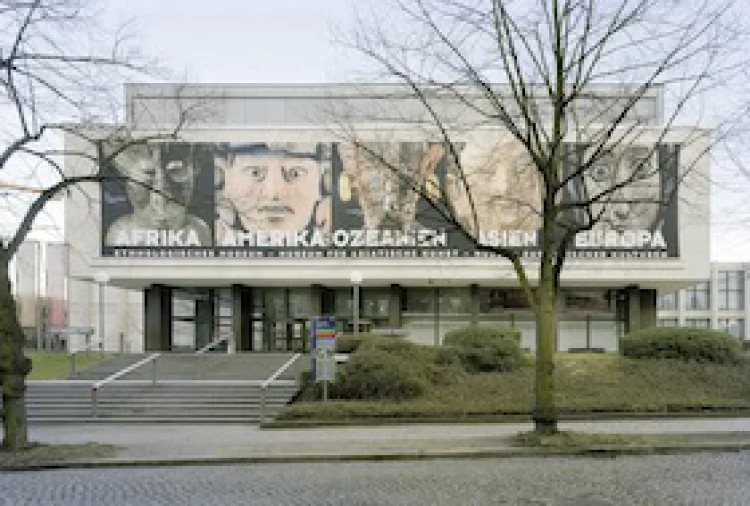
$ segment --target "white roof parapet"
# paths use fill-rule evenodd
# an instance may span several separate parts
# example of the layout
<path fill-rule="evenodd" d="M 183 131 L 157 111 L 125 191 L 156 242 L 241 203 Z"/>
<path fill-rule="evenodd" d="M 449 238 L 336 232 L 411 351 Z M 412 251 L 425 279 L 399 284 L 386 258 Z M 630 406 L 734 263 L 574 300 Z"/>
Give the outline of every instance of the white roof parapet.
<path fill-rule="evenodd" d="M 396 84 L 314 84 L 310 85 L 288 84 L 166 84 L 132 83 L 125 86 L 127 121 L 129 125 L 146 129 L 175 122 L 181 109 L 199 107 L 204 114 L 198 114 L 193 126 L 247 127 L 252 126 L 307 126 L 325 124 L 329 120 L 332 109 L 347 106 L 370 123 L 394 122 L 394 112 L 400 121 L 421 123 L 429 120 L 423 107 L 413 96 L 408 87 Z M 588 88 L 583 94 L 580 110 L 583 114 L 598 118 L 607 105 L 631 97 L 641 89 L 637 85 L 596 85 Z M 663 121 L 663 88 L 657 85 L 647 90 L 634 109 L 633 119 L 644 125 L 657 125 Z M 472 99 L 481 107 L 484 100 L 480 89 L 462 85 L 449 89 L 432 86 L 436 97 L 446 104 L 446 114 L 462 108 L 462 119 L 467 109 L 454 95 L 459 92 L 463 99 Z M 496 85 L 498 93 L 511 95 L 506 85 Z M 540 85 L 540 104 L 545 100 L 544 89 Z M 384 100 L 390 101 L 394 107 L 383 108 Z M 464 118 L 471 124 L 473 118 Z"/>

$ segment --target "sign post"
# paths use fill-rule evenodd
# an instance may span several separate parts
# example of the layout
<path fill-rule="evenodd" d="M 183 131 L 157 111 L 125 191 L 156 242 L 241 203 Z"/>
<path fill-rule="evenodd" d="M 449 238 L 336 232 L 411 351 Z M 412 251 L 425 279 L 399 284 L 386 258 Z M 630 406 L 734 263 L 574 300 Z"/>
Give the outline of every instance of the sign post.
<path fill-rule="evenodd" d="M 312 356 L 312 372 L 315 382 L 323 382 L 323 401 L 327 401 L 328 397 L 328 383 L 334 381 L 335 377 L 335 355 L 336 333 L 336 323 L 334 319 L 329 317 L 317 317 L 312 319 L 311 324 Z"/>

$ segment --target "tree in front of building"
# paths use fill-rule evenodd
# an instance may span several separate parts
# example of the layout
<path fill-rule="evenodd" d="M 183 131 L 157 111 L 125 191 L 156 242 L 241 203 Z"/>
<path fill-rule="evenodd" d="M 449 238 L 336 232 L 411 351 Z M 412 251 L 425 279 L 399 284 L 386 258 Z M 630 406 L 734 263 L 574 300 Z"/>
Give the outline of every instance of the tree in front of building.
<path fill-rule="evenodd" d="M 110 147 L 106 156 L 111 159 L 133 144 L 142 144 L 151 139 L 174 138 L 192 111 L 181 108 L 178 120 L 166 130 L 152 129 L 153 135 L 137 138 L 117 121 L 117 111 L 121 110 L 119 85 L 129 78 L 162 75 L 162 71 L 135 51 L 126 29 L 109 30 L 92 14 L 95 10 L 88 0 L 31 0 L 27 2 L 3 2 L 0 6 L 0 24 L 4 27 L 0 39 L 0 92 L 3 127 L 0 133 L 0 175 L 3 179 L 3 222 L 5 235 L 0 252 L 0 385 L 2 389 L 3 449 L 16 450 L 28 445 L 25 400 L 25 379 L 31 368 L 31 362 L 24 354 L 24 337 L 18 320 L 8 271 L 11 260 L 49 201 L 64 191 L 80 191 L 92 201 L 87 184 L 101 183 L 104 177 L 99 168 L 107 165 L 96 145 L 106 141 Z M 63 170 L 63 156 L 67 162 L 74 159 L 85 160 L 90 170 L 68 176 Z M 81 141 L 78 145 L 86 147 L 79 152 L 60 148 L 64 134 Z M 128 179 L 122 176 L 105 176 L 115 179 Z"/>
<path fill-rule="evenodd" d="M 660 251 L 676 257 L 677 232 L 667 230 L 668 214 L 676 212 L 679 186 L 688 180 L 696 184 L 680 197 L 706 198 L 707 187 L 696 187 L 703 175 L 695 175 L 710 146 L 730 135 L 747 110 L 747 103 L 723 116 L 722 103 L 716 102 L 710 111 L 699 107 L 703 99 L 729 93 L 742 75 L 745 32 L 741 26 L 743 4 L 731 1 L 603 0 L 393 0 L 386 9 L 380 1 L 372 11 L 360 11 L 358 27 L 343 42 L 374 65 L 377 78 L 402 84 L 401 110 L 369 111 L 346 104 L 333 108 L 340 136 L 384 167 L 454 228 L 473 248 L 503 257 L 511 263 L 536 319 L 536 370 L 533 418 L 537 432 L 557 432 L 554 373 L 558 326 L 557 305 L 561 276 L 571 252 L 611 248 Z M 376 122 L 398 128 L 422 129 L 427 143 L 439 146 L 447 161 L 440 178 L 423 174 L 422 168 L 392 160 L 360 125 Z M 536 257 L 523 256 L 526 237 L 521 231 L 514 240 L 496 232 L 505 229 L 534 231 Z M 704 123 L 714 128 L 712 134 L 693 126 Z"/>

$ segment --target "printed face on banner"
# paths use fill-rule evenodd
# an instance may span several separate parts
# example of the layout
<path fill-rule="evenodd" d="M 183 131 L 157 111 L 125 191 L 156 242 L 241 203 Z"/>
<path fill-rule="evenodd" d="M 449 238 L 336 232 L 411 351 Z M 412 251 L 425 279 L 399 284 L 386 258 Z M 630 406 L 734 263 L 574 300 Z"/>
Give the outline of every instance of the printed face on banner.
<path fill-rule="evenodd" d="M 337 194 L 340 201 L 346 205 L 356 198 L 361 208 L 363 228 L 367 230 L 399 229 L 404 230 L 419 228 L 420 217 L 417 212 L 419 193 L 411 189 L 412 184 L 424 187 L 429 191 L 439 191 L 439 184 L 437 180 L 437 168 L 444 159 L 445 151 L 440 143 L 412 142 L 371 142 L 358 144 L 339 144 L 342 167 L 338 180 Z"/>
<path fill-rule="evenodd" d="M 171 241 L 166 237 L 170 231 L 173 245 L 188 245 L 211 246 L 211 232 L 206 220 L 191 209 L 196 197 L 196 178 L 201 169 L 196 160 L 197 145 L 182 143 L 156 143 L 133 146 L 116 155 L 113 160 L 114 171 L 110 174 L 124 179 L 114 181 L 104 191 L 104 199 L 117 203 L 126 198 L 130 208 L 122 212 L 109 225 L 106 235 L 105 244 L 113 246 L 134 246 L 139 245 L 166 246 Z"/>
<path fill-rule="evenodd" d="M 592 216 L 600 216 L 599 222 L 594 226 L 594 230 L 613 230 L 617 231 L 632 230 L 652 231 L 660 226 L 658 219 L 661 204 L 660 174 L 654 162 L 655 154 L 648 147 L 632 147 L 625 150 L 608 154 L 592 165 L 584 174 L 584 182 L 589 199 L 605 193 L 619 185 L 623 185 L 603 199 L 605 203 L 591 205 Z"/>
<path fill-rule="evenodd" d="M 495 144 L 469 144 L 460 152 L 461 173 L 454 167 L 449 169 L 447 177 L 447 196 L 460 223 L 465 227 L 477 234 L 493 231 L 514 230 L 537 230 L 541 224 L 541 186 L 537 171 L 525 149 L 520 143 L 513 141 L 507 141 Z"/>
<path fill-rule="evenodd" d="M 330 203 L 323 193 L 325 178 L 329 177 L 329 151 L 321 144 L 247 144 L 243 145 L 229 145 L 219 151 L 216 158 L 217 176 L 220 182 L 217 196 L 218 210 L 216 226 L 217 238 L 220 242 L 223 232 L 229 229 L 248 231 L 298 231 L 316 228 L 325 228 L 330 220 Z"/>

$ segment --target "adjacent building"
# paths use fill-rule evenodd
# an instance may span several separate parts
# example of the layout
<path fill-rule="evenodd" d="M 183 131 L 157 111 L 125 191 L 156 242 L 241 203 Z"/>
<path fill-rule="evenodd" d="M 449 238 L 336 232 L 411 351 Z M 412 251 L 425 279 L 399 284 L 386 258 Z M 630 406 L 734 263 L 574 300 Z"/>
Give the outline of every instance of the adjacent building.
<path fill-rule="evenodd" d="M 538 208 L 539 182 L 525 152 L 506 132 L 484 125 L 465 110 L 454 138 L 479 216 L 472 223 L 468 196 L 456 175 L 452 155 L 430 127 L 423 108 L 398 86 L 290 85 L 234 85 L 178 86 L 138 84 L 126 86 L 126 130 L 153 139 L 123 150 L 104 132 L 97 151 L 74 134 L 65 138 L 70 151 L 85 150 L 113 161 L 100 168 L 109 177 L 102 184 L 84 183 L 66 194 L 66 242 L 70 244 L 69 325 L 94 327 L 104 349 L 157 350 L 194 350 L 225 337 L 231 351 L 300 350 L 307 346 L 307 321 L 315 315 L 334 315 L 343 329 L 352 329 L 356 318 L 362 329 L 402 335 L 417 342 L 439 344 L 448 330 L 471 323 L 504 323 L 522 330 L 524 348 L 534 348 L 534 321 L 509 262 L 471 246 L 453 225 L 384 168 L 384 162 L 409 169 L 415 180 L 447 197 L 456 220 L 479 227 L 481 241 L 519 249 L 533 281 L 538 254 Z M 604 160 L 591 181 L 572 177 L 562 198 L 574 199 L 597 184 L 608 184 L 636 164 L 654 176 L 617 194 L 622 205 L 614 206 L 598 228 L 579 235 L 566 263 L 559 302 L 559 348 L 615 348 L 622 332 L 656 324 L 657 294 L 692 285 L 709 277 L 709 168 L 706 133 L 692 128 L 663 128 L 663 92 L 658 88 L 638 100 L 629 122 L 635 135 L 626 147 Z M 591 103 L 581 103 L 579 121 L 606 121 L 607 104 L 619 103 L 636 89 L 619 86 L 592 89 Z M 90 174 L 99 168 L 91 160 L 69 157 L 64 168 L 69 175 Z M 179 130 L 179 140 L 162 137 L 190 110 L 202 111 Z M 444 113 L 461 112 L 461 104 L 448 96 L 438 103 Z M 572 153 L 582 147 L 573 133 L 567 150 Z"/>
<path fill-rule="evenodd" d="M 750 317 L 746 296 L 750 287 L 750 263 L 712 263 L 710 271 L 710 277 L 678 291 L 660 294 L 658 301 L 658 326 L 672 327 L 677 326 L 724 330 L 736 337 L 745 340 L 750 334 Z"/>

